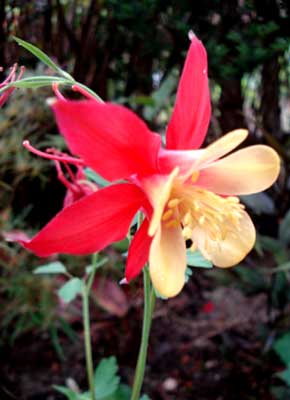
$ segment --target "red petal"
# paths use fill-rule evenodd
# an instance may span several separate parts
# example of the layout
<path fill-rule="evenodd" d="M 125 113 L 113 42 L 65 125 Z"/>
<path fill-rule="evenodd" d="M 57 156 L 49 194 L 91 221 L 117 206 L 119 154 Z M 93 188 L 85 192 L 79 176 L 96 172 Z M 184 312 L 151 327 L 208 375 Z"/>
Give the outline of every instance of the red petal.
<path fill-rule="evenodd" d="M 23 246 L 39 256 L 47 256 L 55 253 L 78 254 L 89 254 L 100 250 L 112 242 L 124 239 L 129 228 L 130 222 L 144 201 L 144 195 L 140 189 L 136 186 L 131 184 L 117 184 L 100 190 L 92 194 L 87 196 L 67 207 L 58 214 L 29 242 L 23 241 L 19 241 Z"/>
<path fill-rule="evenodd" d="M 148 232 L 149 224 L 146 218 L 139 229 L 136 233 L 130 245 L 127 260 L 125 275 L 125 277 L 128 282 L 137 276 L 140 272 L 148 260 L 150 246 L 152 241 L 152 237 L 149 237 L 147 233 Z"/>
<path fill-rule="evenodd" d="M 134 113 L 124 107 L 108 103 L 103 104 L 95 101 L 65 101 L 59 100 L 54 103 L 53 107 L 60 130 L 67 141 L 71 151 L 84 159 L 84 162 L 105 178 L 109 180 L 116 180 L 128 177 L 133 174 L 147 175 L 157 170 L 157 153 L 161 144 L 161 140 L 160 136 L 151 132 L 143 121 L 137 117 Z"/>
<path fill-rule="evenodd" d="M 200 147 L 205 137 L 209 123 L 211 110 L 207 71 L 207 56 L 206 51 L 201 42 L 194 35 L 187 56 L 179 84 L 173 113 L 167 129 L 167 143 L 166 147 L 169 149 L 195 149 Z"/>

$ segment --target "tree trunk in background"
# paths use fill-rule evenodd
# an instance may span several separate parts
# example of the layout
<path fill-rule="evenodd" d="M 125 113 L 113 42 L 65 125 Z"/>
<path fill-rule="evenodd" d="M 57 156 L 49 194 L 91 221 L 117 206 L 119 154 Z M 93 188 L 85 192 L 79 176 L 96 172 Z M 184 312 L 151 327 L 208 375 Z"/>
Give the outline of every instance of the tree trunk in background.
<path fill-rule="evenodd" d="M 222 132 L 226 133 L 232 130 L 246 127 L 246 124 L 243 113 L 243 99 L 241 87 L 241 80 L 236 78 L 232 79 L 224 80 L 220 82 L 222 91 L 219 103 L 219 108 L 220 112 L 219 121 Z"/>
<path fill-rule="evenodd" d="M 278 55 L 274 55 L 269 61 L 264 64 L 262 69 L 261 96 L 261 111 L 263 128 L 268 132 L 278 138 L 281 136 L 280 121 L 279 93 L 279 66 Z"/>
<path fill-rule="evenodd" d="M 5 0 L 1 0 L 3 1 L 0 1 L 0 66 L 4 67 L 6 66 L 5 59 L 5 46 L 6 38 L 4 30 L 5 12 Z M 3 72 L 0 71 L 0 83 L 2 80 L 2 76 Z"/>
<path fill-rule="evenodd" d="M 47 3 L 44 12 L 44 25 L 43 36 L 44 44 L 45 48 L 44 49 L 47 53 L 51 53 L 52 51 L 52 7 L 51 0 L 47 0 Z"/>

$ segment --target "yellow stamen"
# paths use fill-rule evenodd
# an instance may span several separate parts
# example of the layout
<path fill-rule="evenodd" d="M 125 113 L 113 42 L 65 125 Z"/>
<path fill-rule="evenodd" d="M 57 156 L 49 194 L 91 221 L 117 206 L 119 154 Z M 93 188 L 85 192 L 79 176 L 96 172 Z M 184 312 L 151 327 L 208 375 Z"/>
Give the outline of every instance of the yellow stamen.
<path fill-rule="evenodd" d="M 174 210 L 170 209 L 168 210 L 163 214 L 162 219 L 164 221 L 168 220 L 173 215 L 173 211 Z"/>
<path fill-rule="evenodd" d="M 180 203 L 180 199 L 175 198 L 173 199 L 172 199 L 168 202 L 168 206 L 169 208 L 173 208 L 179 204 Z"/>
<path fill-rule="evenodd" d="M 196 182 L 200 174 L 199 171 L 194 171 L 191 177 L 191 180 L 193 183 Z"/>
<path fill-rule="evenodd" d="M 185 239 L 190 239 L 192 235 L 192 229 L 190 229 L 187 225 L 184 229 L 183 227 L 182 234 Z"/>
<path fill-rule="evenodd" d="M 172 220 L 168 222 L 165 224 L 166 229 L 167 228 L 176 227 L 180 226 L 180 223 L 176 220 Z"/>
<path fill-rule="evenodd" d="M 187 212 L 184 217 L 183 223 L 185 224 L 183 225 L 187 225 L 192 222 L 192 217 L 190 213 L 191 212 Z"/>

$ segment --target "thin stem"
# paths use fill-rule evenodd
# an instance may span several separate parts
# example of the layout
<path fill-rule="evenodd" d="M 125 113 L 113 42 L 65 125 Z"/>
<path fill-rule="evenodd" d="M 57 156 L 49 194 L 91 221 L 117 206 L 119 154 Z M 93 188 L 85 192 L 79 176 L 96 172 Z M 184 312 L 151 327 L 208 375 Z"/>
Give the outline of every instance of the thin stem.
<path fill-rule="evenodd" d="M 154 288 L 151 288 L 149 272 L 147 267 L 143 268 L 144 292 L 144 311 L 142 333 L 141 345 L 140 346 L 137 364 L 135 372 L 134 382 L 132 391 L 131 400 L 139 400 L 140 396 L 141 389 L 144 377 L 147 356 L 148 344 L 149 338 L 153 312 L 156 298 Z"/>
<path fill-rule="evenodd" d="M 86 361 L 86 365 L 88 381 L 90 390 L 91 400 L 96 400 L 95 394 L 94 381 L 94 375 L 93 364 L 92 353 L 90 333 L 90 328 L 89 305 L 89 291 L 87 286 L 85 282 L 83 282 L 82 290 L 83 308 L 83 314 L 84 336 L 85 349 Z"/>
<path fill-rule="evenodd" d="M 92 256 L 92 270 L 89 276 L 89 277 L 87 285 L 88 294 L 89 296 L 90 292 L 94 279 L 97 268 L 98 254 L 99 253 L 94 253 Z"/>

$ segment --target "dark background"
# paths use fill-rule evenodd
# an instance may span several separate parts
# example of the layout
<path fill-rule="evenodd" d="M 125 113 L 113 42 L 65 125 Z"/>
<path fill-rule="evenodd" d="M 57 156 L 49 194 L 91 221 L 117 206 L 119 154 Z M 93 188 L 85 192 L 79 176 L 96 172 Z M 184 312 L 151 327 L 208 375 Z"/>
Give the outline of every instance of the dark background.
<path fill-rule="evenodd" d="M 275 343 L 289 332 L 290 293 L 288 280 L 290 215 L 289 171 L 290 159 L 290 112 L 289 83 L 290 79 L 289 6 L 286 1 L 206 0 L 184 1 L 146 0 L 62 1 L 58 0 L 18 1 L 0 0 L 0 63 L 4 68 L 0 81 L 4 79 L 7 69 L 15 62 L 26 66 L 26 76 L 52 73 L 13 41 L 12 36 L 17 36 L 38 46 L 79 81 L 89 86 L 104 99 L 124 104 L 135 110 L 155 130 L 163 134 L 169 118 L 180 73 L 189 44 L 188 32 L 191 28 L 203 42 L 208 52 L 209 70 L 213 112 L 207 141 L 212 141 L 230 130 L 245 127 L 251 131 L 246 144 L 264 143 L 274 147 L 281 157 L 282 169 L 278 182 L 264 194 L 243 199 L 258 229 L 257 247 L 242 265 L 228 271 L 194 269 L 192 278 L 180 296 L 168 302 L 159 301 L 155 315 L 144 390 L 152 399 L 213 400 L 290 399 L 287 379 L 279 379 L 276 374 L 285 370 L 285 362 L 275 354 Z M 60 278 L 40 278 L 30 273 L 34 267 L 44 262 L 3 241 L 0 248 L 0 297 L 1 301 L 0 366 L 0 399 L 57 399 L 52 383 L 64 384 L 66 378 L 73 377 L 82 388 L 86 388 L 80 312 L 78 301 L 63 311 L 55 293 L 62 282 Z M 52 165 L 29 154 L 21 147 L 22 139 L 28 138 L 39 147 L 64 147 L 45 101 L 53 92 L 48 89 L 16 91 L 0 113 L 0 180 L 1 198 L 0 231 L 16 229 L 33 232 L 48 221 L 62 205 L 64 190 L 57 180 Z M 142 293 L 140 280 L 122 294 L 116 283 L 123 273 L 122 245 L 117 245 L 103 252 L 111 260 L 99 277 L 111 283 L 106 296 L 96 291 L 92 303 L 92 325 L 95 362 L 105 355 L 116 354 L 123 382 L 131 383 L 139 342 L 142 307 Z M 61 258 L 77 276 L 89 262 L 88 258 Z M 171 390 L 165 385 L 169 377 L 177 386 Z"/>

